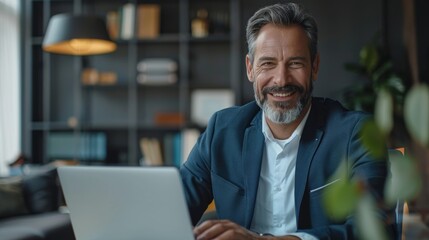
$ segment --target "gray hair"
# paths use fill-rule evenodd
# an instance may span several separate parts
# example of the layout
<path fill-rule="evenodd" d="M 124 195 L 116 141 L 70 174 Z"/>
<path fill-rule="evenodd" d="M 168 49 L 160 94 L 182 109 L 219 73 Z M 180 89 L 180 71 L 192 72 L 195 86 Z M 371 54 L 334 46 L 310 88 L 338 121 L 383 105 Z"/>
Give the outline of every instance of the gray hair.
<path fill-rule="evenodd" d="M 309 40 L 309 47 L 312 64 L 313 62 L 318 50 L 317 44 L 318 40 L 318 28 L 315 19 L 310 15 L 299 5 L 295 3 L 285 3 L 281 4 L 279 3 L 269 6 L 267 6 L 257 11 L 248 21 L 246 33 L 248 48 L 248 54 L 251 62 L 253 64 L 255 47 L 255 42 L 261 28 L 267 24 L 271 23 L 280 26 L 287 26 L 295 24 L 301 26 L 305 32 Z"/>

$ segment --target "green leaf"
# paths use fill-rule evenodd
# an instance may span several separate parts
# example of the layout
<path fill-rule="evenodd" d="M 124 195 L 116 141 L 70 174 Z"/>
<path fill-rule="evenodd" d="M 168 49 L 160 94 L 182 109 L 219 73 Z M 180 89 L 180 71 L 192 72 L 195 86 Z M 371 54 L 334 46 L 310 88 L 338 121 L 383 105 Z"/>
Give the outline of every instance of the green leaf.
<path fill-rule="evenodd" d="M 412 200 L 416 198 L 419 194 L 422 188 L 422 179 L 419 171 L 417 165 L 416 161 L 414 161 L 405 155 L 405 156 L 399 152 L 397 153 L 389 153 L 390 171 L 390 175 L 386 184 L 385 190 L 386 202 L 391 206 L 395 204 L 397 200 Z"/>
<path fill-rule="evenodd" d="M 405 87 L 403 83 L 403 80 L 397 76 L 393 74 L 392 74 L 387 78 L 386 85 L 389 89 L 392 89 L 398 92 L 399 93 L 404 93 L 405 91 Z"/>
<path fill-rule="evenodd" d="M 381 219 L 377 217 L 380 214 L 377 214 L 377 207 L 374 201 L 370 195 L 365 195 L 359 202 L 357 208 L 356 217 L 359 239 L 370 239 L 383 240 L 387 240 L 387 234 Z"/>
<path fill-rule="evenodd" d="M 379 81 L 383 75 L 387 73 L 388 71 L 392 69 L 392 63 L 390 61 L 386 61 L 388 62 L 383 63 L 380 67 L 376 69 L 372 75 L 372 79 L 375 81 Z"/>
<path fill-rule="evenodd" d="M 347 173 L 348 172 L 346 162 L 344 161 L 339 167 L 336 172 L 329 181 L 330 185 L 326 187 L 323 193 L 323 205 L 325 211 L 329 217 L 335 220 L 343 220 L 349 215 L 354 212 L 359 198 L 359 188 L 357 183 L 353 181 L 348 180 Z"/>
<path fill-rule="evenodd" d="M 360 64 L 364 66 L 365 66 L 366 71 L 369 73 L 373 72 L 379 61 L 379 55 L 376 46 L 372 44 L 368 44 L 361 49 L 360 54 Z"/>
<path fill-rule="evenodd" d="M 373 120 L 369 120 L 363 124 L 360 134 L 362 140 L 362 144 L 366 147 L 373 157 L 377 158 L 381 158 L 384 156 L 386 147 L 386 139 L 384 134 Z"/>
<path fill-rule="evenodd" d="M 375 114 L 374 112 L 375 121 L 380 130 L 386 135 L 390 132 L 393 127 L 393 102 L 392 98 L 390 94 L 387 90 L 383 89 L 378 93 L 377 99 L 375 105 Z"/>
<path fill-rule="evenodd" d="M 429 146 L 429 87 L 425 84 L 419 84 L 413 86 L 410 91 L 407 95 L 405 99 L 404 110 L 404 118 L 406 126 L 410 133 L 413 138 L 425 146 Z"/>

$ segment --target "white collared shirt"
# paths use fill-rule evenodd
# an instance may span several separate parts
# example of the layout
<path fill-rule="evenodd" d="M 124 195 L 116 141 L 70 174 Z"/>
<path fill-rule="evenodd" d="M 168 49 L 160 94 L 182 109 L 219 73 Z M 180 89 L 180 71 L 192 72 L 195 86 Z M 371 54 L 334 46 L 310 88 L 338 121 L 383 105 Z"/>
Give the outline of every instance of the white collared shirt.
<path fill-rule="evenodd" d="M 312 235 L 303 233 L 296 233 L 297 227 L 297 221 L 295 211 L 295 169 L 300 139 L 311 108 L 309 109 L 304 118 L 289 138 L 284 140 L 275 139 L 266 122 L 264 113 L 262 119 L 262 130 L 265 137 L 265 148 L 262 161 L 257 195 L 255 205 L 254 213 L 251 225 L 251 230 L 260 233 L 268 233 L 276 236 L 289 235 L 293 235 L 305 239 L 316 239 Z"/>

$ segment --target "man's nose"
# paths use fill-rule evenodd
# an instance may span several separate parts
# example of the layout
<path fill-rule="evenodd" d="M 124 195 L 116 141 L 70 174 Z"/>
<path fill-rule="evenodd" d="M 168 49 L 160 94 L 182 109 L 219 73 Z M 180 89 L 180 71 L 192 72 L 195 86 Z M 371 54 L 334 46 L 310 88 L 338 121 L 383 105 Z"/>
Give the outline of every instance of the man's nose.
<path fill-rule="evenodd" d="M 274 79 L 273 77 L 275 85 L 282 87 L 282 86 L 286 86 L 290 80 L 290 74 L 289 70 L 287 66 L 283 64 L 279 64 L 274 74 L 275 74 Z"/>

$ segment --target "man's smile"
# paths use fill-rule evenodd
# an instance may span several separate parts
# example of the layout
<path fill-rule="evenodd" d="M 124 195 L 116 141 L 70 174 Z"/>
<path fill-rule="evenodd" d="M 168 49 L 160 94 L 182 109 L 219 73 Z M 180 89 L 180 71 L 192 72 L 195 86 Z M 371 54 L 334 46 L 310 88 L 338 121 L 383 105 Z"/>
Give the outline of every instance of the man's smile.
<path fill-rule="evenodd" d="M 302 93 L 303 91 L 304 90 L 300 87 L 293 85 L 287 85 L 289 86 L 281 87 L 276 87 L 278 86 L 264 88 L 262 92 L 263 92 L 264 95 L 270 95 L 274 98 L 272 99 L 278 101 L 283 101 L 288 100 L 297 93 Z"/>
<path fill-rule="evenodd" d="M 275 97 L 287 97 L 293 94 L 295 92 L 289 92 L 287 93 L 273 93 L 271 94 Z"/>

